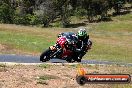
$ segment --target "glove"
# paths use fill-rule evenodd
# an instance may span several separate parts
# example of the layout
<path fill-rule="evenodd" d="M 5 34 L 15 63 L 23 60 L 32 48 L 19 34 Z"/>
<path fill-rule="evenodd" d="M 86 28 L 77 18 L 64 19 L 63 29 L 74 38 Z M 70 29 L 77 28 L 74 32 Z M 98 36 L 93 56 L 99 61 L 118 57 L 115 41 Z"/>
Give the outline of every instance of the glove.
<path fill-rule="evenodd" d="M 51 50 L 55 50 L 56 49 L 55 46 L 51 46 L 49 47 Z"/>

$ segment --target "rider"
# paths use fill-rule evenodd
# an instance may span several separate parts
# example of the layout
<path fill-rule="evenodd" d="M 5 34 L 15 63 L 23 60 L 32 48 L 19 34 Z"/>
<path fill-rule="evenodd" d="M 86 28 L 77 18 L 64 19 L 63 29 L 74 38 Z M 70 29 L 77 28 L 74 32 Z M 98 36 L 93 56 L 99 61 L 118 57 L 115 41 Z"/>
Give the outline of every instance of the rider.
<path fill-rule="evenodd" d="M 80 28 L 77 33 L 76 36 L 77 34 L 78 40 L 77 46 L 78 50 L 79 50 L 81 51 L 77 54 L 78 56 L 78 62 L 81 62 L 82 57 L 86 54 L 87 50 L 87 49 L 91 49 L 92 43 L 89 38 L 89 35 L 87 33 L 85 28 Z"/>

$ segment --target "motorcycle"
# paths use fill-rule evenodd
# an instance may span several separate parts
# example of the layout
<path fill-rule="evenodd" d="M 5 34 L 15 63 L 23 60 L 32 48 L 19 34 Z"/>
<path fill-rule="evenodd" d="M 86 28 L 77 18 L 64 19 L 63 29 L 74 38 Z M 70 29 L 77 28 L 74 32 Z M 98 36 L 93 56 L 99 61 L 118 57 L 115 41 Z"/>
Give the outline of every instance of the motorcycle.
<path fill-rule="evenodd" d="M 74 40 L 75 38 L 74 39 L 72 38 L 71 37 L 69 41 L 73 43 L 69 44 L 67 43 L 69 42 L 65 41 L 65 40 L 69 39 L 64 37 L 59 37 L 61 38 L 58 38 L 57 43 L 53 46 L 51 46 L 40 55 L 40 61 L 44 62 L 48 61 L 53 58 L 58 58 L 64 60 L 66 60 L 68 62 L 73 62 L 78 61 L 77 57 L 76 56 L 78 55 L 75 55 L 75 51 L 74 50 L 76 49 L 76 45 L 75 41 L 77 40 Z"/>
<path fill-rule="evenodd" d="M 83 50 L 83 48 L 80 50 L 81 49 L 77 50 L 76 42 L 77 44 L 78 40 L 74 34 L 75 33 L 70 32 L 70 33 L 63 34 L 63 36 L 59 36 L 57 40 L 57 42 L 54 46 L 50 46 L 48 49 L 43 52 L 42 53 L 40 56 L 40 61 L 44 62 L 48 61 L 53 58 L 58 58 L 64 60 L 66 60 L 68 62 L 73 62 L 78 61 L 76 62 L 81 62 L 81 59 L 78 59 L 78 56 L 80 52 L 81 54 L 82 50 L 86 52 L 90 49 L 91 49 L 92 43 L 90 40 L 88 45 L 87 43 L 86 46 Z M 68 40 L 69 42 L 67 42 Z M 70 44 L 68 43 L 70 42 Z"/>

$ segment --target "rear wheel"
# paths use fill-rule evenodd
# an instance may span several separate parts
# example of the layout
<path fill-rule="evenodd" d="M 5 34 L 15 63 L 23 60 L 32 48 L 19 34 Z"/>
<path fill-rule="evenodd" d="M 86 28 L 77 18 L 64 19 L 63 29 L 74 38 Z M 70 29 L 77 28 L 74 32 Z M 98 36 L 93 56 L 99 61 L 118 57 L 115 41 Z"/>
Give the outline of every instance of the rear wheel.
<path fill-rule="evenodd" d="M 78 59 L 75 61 L 80 62 L 81 62 L 81 59 Z"/>
<path fill-rule="evenodd" d="M 78 55 L 76 53 L 73 57 L 73 60 L 79 62 L 81 62 L 81 58 L 78 58 Z"/>
<path fill-rule="evenodd" d="M 68 59 L 70 58 L 66 59 L 66 60 L 68 63 L 72 63 L 73 62 L 72 59 Z"/>

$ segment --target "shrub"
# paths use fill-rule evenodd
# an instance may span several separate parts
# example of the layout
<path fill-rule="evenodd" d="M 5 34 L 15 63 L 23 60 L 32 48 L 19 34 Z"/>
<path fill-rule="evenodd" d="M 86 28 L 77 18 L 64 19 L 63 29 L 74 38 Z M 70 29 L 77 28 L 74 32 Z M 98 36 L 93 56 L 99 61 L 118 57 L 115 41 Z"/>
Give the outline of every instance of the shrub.
<path fill-rule="evenodd" d="M 0 6 L 0 22 L 5 23 L 13 23 L 14 10 L 7 4 L 6 3 L 2 3 Z"/>

